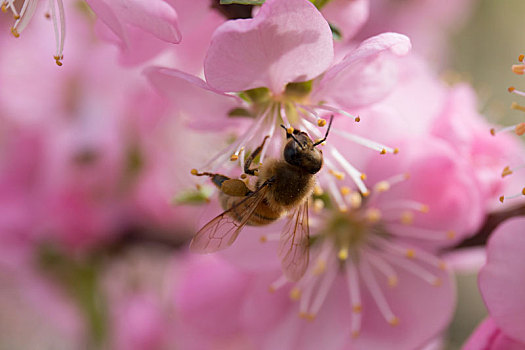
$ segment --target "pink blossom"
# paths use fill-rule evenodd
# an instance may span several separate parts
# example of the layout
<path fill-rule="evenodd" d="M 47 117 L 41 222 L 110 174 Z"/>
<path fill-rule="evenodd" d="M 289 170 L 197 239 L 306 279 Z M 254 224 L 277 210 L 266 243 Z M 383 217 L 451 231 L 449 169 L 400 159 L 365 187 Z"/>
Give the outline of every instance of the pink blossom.
<path fill-rule="evenodd" d="M 272 0 L 265 3 L 253 19 L 229 21 L 219 27 L 214 34 L 204 65 L 207 82 L 179 71 L 157 67 L 146 69 L 146 74 L 159 91 L 169 96 L 181 113 L 190 117 L 191 124 L 206 128 L 231 125 L 236 121 L 225 116 L 238 113 L 254 117 L 255 121 L 237 122 L 246 132 L 231 145 L 205 165 L 207 171 L 224 166 L 228 159 L 244 161 L 245 154 L 259 145 L 263 134 L 278 140 L 266 144 L 262 152 L 260 161 L 264 160 L 267 152 L 276 152 L 282 140 L 281 133 L 276 131 L 280 124 L 290 125 L 309 132 L 312 137 L 321 139 L 324 132 L 318 129 L 327 123 L 322 117 L 328 114 L 360 120 L 347 111 L 379 101 L 391 92 L 395 84 L 398 61 L 396 57 L 406 54 L 410 48 L 409 40 L 404 36 L 393 33 L 387 33 L 368 39 L 338 63 L 333 64 L 333 42 L 329 26 L 323 17 L 309 1 L 303 0 L 284 1 Z M 334 163 L 339 163 L 347 174 L 358 183 L 362 192 L 367 192 L 366 187 L 360 178 L 361 172 L 353 167 L 348 160 L 337 155 L 338 150 L 331 149 L 324 154 Z M 363 138 L 357 139 L 345 133 L 349 139 L 380 152 L 394 153 L 395 149 Z M 244 102 L 228 93 L 232 92 L 244 97 Z M 197 101 L 205 98 L 211 103 L 205 105 Z"/>
<path fill-rule="evenodd" d="M 434 121 L 432 129 L 433 134 L 447 141 L 458 153 L 462 157 L 468 161 L 475 172 L 475 176 L 482 187 L 483 200 L 487 203 L 488 208 L 493 208 L 500 203 L 495 200 L 508 188 L 512 188 L 508 182 L 504 180 L 501 171 L 509 164 L 518 164 L 522 161 L 525 150 L 522 144 L 514 137 L 508 134 L 502 134 L 495 137 L 488 132 L 490 126 L 477 111 L 475 93 L 468 85 L 458 85 L 449 91 L 446 102 L 440 115 Z"/>
<path fill-rule="evenodd" d="M 15 0 L 2 0 L 1 5 L 2 12 L 6 12 L 9 10 L 13 15 L 15 22 L 11 28 L 12 33 L 17 39 L 31 21 L 37 9 L 37 5 L 43 1 L 37 0 L 24 0 L 19 8 L 16 7 L 19 3 L 15 5 Z M 49 0 L 48 3 L 49 8 L 46 16 L 51 18 L 53 23 L 56 43 L 56 52 L 54 56 L 57 65 L 61 66 L 62 64 L 64 45 L 66 32 L 65 15 L 64 6 L 62 0 Z"/>
<path fill-rule="evenodd" d="M 483 297 L 489 311 L 490 316 L 506 336 L 525 344 L 525 338 L 523 332 L 525 305 L 523 298 L 525 291 L 525 286 L 520 279 L 516 277 L 521 275 L 525 269 L 525 261 L 523 253 L 525 246 L 525 237 L 523 233 L 525 218 L 512 218 L 500 225 L 493 233 L 487 245 L 487 263 L 482 269 L 479 275 L 479 286 Z"/>
<path fill-rule="evenodd" d="M 403 151 L 396 157 L 386 158 L 380 161 L 371 160 L 367 173 L 372 181 L 379 181 L 383 177 L 391 176 L 398 173 L 407 173 L 410 179 L 385 194 L 384 200 L 389 202 L 392 198 L 406 197 L 427 206 L 428 213 L 418 214 L 414 217 L 414 224 L 419 227 L 447 232 L 453 240 L 459 241 L 473 234 L 479 227 L 483 221 L 485 213 L 485 203 L 482 196 L 482 189 L 475 177 L 473 170 L 465 159 L 458 157 L 456 151 L 449 145 L 440 139 L 427 136 L 423 138 L 417 138 L 398 143 Z"/>
<path fill-rule="evenodd" d="M 491 134 L 500 138 L 501 138 L 500 134 L 503 133 L 512 132 L 519 136 L 525 135 L 525 122 L 521 122 L 514 125 L 507 126 L 496 131 L 496 128 L 491 129 Z M 513 159 L 509 160 L 509 164 L 504 167 L 501 173 L 502 177 L 506 177 L 525 168 L 525 161 L 522 156 L 521 160 Z M 521 186 L 521 189 L 513 194 L 500 196 L 500 201 L 503 202 L 507 199 L 524 198 L 521 196 L 525 196 L 525 189 L 522 182 L 515 187 Z M 521 54 L 518 59 L 519 63 L 511 66 L 511 68 L 514 73 L 522 76 L 525 71 L 525 64 L 523 63 L 525 56 Z M 508 88 L 509 92 L 521 97 L 525 96 L 525 92 L 517 89 L 512 86 Z M 518 111 L 523 112 L 525 111 L 525 107 L 516 102 L 512 102 L 511 108 Z"/>

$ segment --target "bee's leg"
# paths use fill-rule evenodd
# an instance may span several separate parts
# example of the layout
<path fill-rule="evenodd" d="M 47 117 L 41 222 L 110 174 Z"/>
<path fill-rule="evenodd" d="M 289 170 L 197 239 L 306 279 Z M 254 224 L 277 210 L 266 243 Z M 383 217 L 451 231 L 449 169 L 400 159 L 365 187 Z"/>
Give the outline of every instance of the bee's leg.
<path fill-rule="evenodd" d="M 263 141 L 261 145 L 254 150 L 246 160 L 244 166 L 244 172 L 249 175 L 255 175 L 255 170 L 258 170 L 256 169 L 250 169 L 250 166 L 252 162 L 255 158 L 262 150 L 266 141 L 269 137 L 270 136 L 266 136 Z"/>
<path fill-rule="evenodd" d="M 213 173 L 204 172 L 199 174 L 197 171 L 192 171 L 192 174 L 196 176 L 209 176 L 218 189 L 222 192 L 228 195 L 242 197 L 247 195 L 251 192 L 244 181 L 237 179 L 232 179 L 224 175 Z"/>

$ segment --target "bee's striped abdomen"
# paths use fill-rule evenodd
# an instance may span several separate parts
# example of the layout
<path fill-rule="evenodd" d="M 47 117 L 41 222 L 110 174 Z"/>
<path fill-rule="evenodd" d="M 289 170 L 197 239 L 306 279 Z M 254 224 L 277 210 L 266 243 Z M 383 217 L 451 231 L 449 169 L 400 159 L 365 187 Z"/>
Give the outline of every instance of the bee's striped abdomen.
<path fill-rule="evenodd" d="M 263 200 L 254 211 L 248 220 L 247 225 L 256 226 L 268 225 L 281 217 L 282 213 L 276 211 L 271 208 L 266 200 Z M 224 210 L 228 210 L 236 205 L 241 201 L 247 198 L 245 197 L 240 197 L 230 196 L 223 193 L 220 193 L 219 197 L 221 205 Z M 244 217 L 246 210 L 246 206 L 242 204 L 228 213 L 236 222 L 241 222 Z"/>

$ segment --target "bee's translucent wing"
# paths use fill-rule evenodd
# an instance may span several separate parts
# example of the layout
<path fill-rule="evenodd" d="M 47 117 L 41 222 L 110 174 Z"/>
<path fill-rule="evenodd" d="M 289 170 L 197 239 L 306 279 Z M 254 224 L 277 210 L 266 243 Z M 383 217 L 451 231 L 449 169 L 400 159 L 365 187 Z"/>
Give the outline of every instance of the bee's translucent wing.
<path fill-rule="evenodd" d="M 308 266 L 309 258 L 309 235 L 308 212 L 308 199 L 303 204 L 298 207 L 285 226 L 281 235 L 278 252 L 281 262 L 284 275 L 291 281 L 297 281 L 303 276 Z"/>
<path fill-rule="evenodd" d="M 242 229 L 247 223 L 257 207 L 264 198 L 269 188 L 267 181 L 260 188 L 232 207 L 213 219 L 197 232 L 190 244 L 190 251 L 198 253 L 212 253 L 226 248 L 233 243 Z M 238 220 L 234 219 L 235 216 Z"/>

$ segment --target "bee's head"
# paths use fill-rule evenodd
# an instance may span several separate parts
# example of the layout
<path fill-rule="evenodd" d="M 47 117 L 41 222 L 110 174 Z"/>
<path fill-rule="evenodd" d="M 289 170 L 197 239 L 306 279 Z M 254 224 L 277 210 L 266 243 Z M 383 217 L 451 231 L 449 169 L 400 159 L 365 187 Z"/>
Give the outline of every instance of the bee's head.
<path fill-rule="evenodd" d="M 305 132 L 295 130 L 291 133 L 287 133 L 287 138 L 288 140 L 284 148 L 283 155 L 286 162 L 292 165 L 299 167 L 312 174 L 316 174 L 321 168 L 323 164 L 323 158 L 322 151 L 316 148 L 314 143 Z"/>

